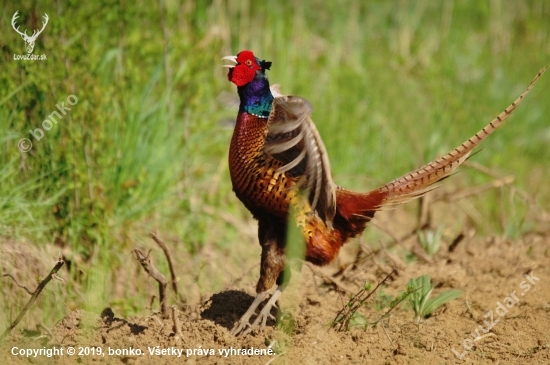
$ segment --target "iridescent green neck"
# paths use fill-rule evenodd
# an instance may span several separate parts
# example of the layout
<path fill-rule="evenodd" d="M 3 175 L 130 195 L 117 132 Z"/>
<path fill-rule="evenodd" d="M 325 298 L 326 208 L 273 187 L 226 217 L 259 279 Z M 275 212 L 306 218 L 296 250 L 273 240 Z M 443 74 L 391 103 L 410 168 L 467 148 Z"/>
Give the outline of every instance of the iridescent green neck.
<path fill-rule="evenodd" d="M 272 103 L 274 98 L 270 91 L 268 79 L 263 71 L 259 71 L 256 75 L 255 79 L 249 83 L 238 88 L 238 92 L 240 97 L 240 105 L 239 112 L 244 112 L 263 118 L 268 118 L 271 111 Z"/>

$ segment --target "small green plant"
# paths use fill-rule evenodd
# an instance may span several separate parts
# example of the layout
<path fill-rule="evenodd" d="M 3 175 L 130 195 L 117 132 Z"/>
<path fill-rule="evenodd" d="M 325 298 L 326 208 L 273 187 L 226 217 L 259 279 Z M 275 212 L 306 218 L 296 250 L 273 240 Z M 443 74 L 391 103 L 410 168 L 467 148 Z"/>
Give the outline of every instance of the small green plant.
<path fill-rule="evenodd" d="M 442 305 L 461 296 L 463 292 L 459 290 L 450 290 L 440 293 L 437 297 L 430 299 L 429 298 L 434 288 L 431 284 L 430 276 L 424 275 L 414 279 L 409 280 L 407 284 L 407 292 L 410 292 L 409 301 L 414 311 L 416 321 L 420 322 L 433 312 L 437 308 Z"/>
<path fill-rule="evenodd" d="M 365 329 L 368 325 L 368 320 L 361 314 L 356 311 L 362 306 L 364 302 L 374 294 L 380 285 L 380 284 L 373 290 L 371 292 L 372 286 L 369 282 L 366 282 L 363 288 L 357 294 L 350 296 L 349 300 L 337 314 L 332 322 L 331 327 L 336 329 L 339 331 L 347 331 L 350 327 L 359 325 Z M 389 276 L 382 281 L 383 283 Z"/>
<path fill-rule="evenodd" d="M 350 297 L 350 299 L 337 314 L 331 325 L 332 328 L 335 328 L 339 331 L 346 331 L 353 326 L 359 326 L 365 328 L 368 326 L 368 320 L 361 314 L 356 311 L 378 290 L 378 289 L 384 282 L 390 278 L 394 271 L 393 271 L 377 284 L 377 286 L 372 290 L 372 284 L 368 282 L 365 283 L 364 287 L 355 294 Z"/>
<path fill-rule="evenodd" d="M 379 288 L 381 289 L 378 292 L 378 297 L 375 302 L 374 305 L 374 309 L 379 312 L 380 312 L 386 308 L 390 307 L 390 304 L 393 299 L 393 295 L 385 294 L 383 288 Z"/>
<path fill-rule="evenodd" d="M 433 256 L 439 250 L 440 246 L 440 240 L 443 232 L 444 227 L 441 225 L 434 231 L 431 229 L 424 230 L 420 229 L 417 232 L 418 238 L 422 247 L 428 255 Z"/>
<path fill-rule="evenodd" d="M 407 290 L 394 298 L 391 296 L 383 294 L 381 286 L 394 274 L 394 270 L 382 280 L 372 290 L 372 284 L 366 282 L 363 288 L 357 293 L 351 296 L 350 299 L 337 314 L 330 327 L 335 328 L 339 331 L 346 331 L 353 327 L 359 327 L 365 329 L 370 325 L 374 327 L 383 319 L 388 317 L 395 308 L 411 294 L 411 290 Z M 377 320 L 369 323 L 369 319 L 357 311 L 373 294 L 377 292 L 379 288 L 378 297 L 375 302 L 375 309 L 381 312 L 384 308 L 388 308 L 382 316 Z"/>
<path fill-rule="evenodd" d="M 388 298 L 389 302 L 387 302 L 387 305 L 388 309 L 379 319 L 372 323 L 372 327 L 376 327 L 379 322 L 386 318 L 390 315 L 391 311 L 404 301 L 407 297 L 412 294 L 414 290 L 410 288 L 407 288 L 405 292 L 400 292 L 400 294 L 394 298 L 392 299 L 388 296 L 385 297 Z"/>
<path fill-rule="evenodd" d="M 368 319 L 362 314 L 358 312 L 354 312 L 351 317 L 349 323 L 349 327 L 357 327 L 365 329 L 368 327 L 369 323 Z"/>
<path fill-rule="evenodd" d="M 279 312 L 276 325 L 277 329 L 278 329 L 291 336 L 293 335 L 296 327 L 295 319 L 292 313 L 290 312 Z"/>

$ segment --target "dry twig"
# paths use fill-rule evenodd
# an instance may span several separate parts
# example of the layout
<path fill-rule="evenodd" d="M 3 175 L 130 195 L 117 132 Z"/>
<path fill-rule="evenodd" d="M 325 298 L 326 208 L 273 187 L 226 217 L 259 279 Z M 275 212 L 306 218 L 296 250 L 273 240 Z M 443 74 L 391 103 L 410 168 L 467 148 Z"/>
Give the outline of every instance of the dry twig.
<path fill-rule="evenodd" d="M 341 281 L 340 279 L 326 275 L 310 263 L 309 262 L 305 262 L 306 265 L 311 271 L 314 275 L 320 277 L 324 280 L 333 284 L 337 287 L 337 289 L 347 293 L 349 294 L 353 294 L 354 290 Z"/>
<path fill-rule="evenodd" d="M 413 229 L 410 233 L 401 238 L 397 238 L 392 232 L 384 227 L 373 220 L 369 223 L 374 226 L 391 237 L 394 241 L 394 243 L 398 245 L 404 249 L 412 253 L 425 263 L 432 264 L 432 260 L 427 256 L 425 255 L 419 250 L 414 247 L 408 249 L 402 242 L 416 235 L 418 230 L 417 228 Z M 427 228 L 427 226 L 423 226 L 419 228 L 421 229 Z M 391 248 L 394 245 L 390 245 Z"/>
<path fill-rule="evenodd" d="M 251 272 L 259 266 L 256 264 L 255 264 L 251 266 L 246 270 L 238 277 L 233 279 L 232 280 L 227 286 L 226 288 L 229 289 L 234 288 L 236 284 L 240 282 L 244 278 Z"/>
<path fill-rule="evenodd" d="M 46 327 L 43 323 L 40 323 L 36 324 L 36 329 L 41 332 L 43 333 L 45 332 L 49 338 L 53 338 L 53 335 L 50 329 Z M 43 334 L 39 337 L 42 337 L 47 336 Z"/>
<path fill-rule="evenodd" d="M 159 286 L 159 298 L 161 311 L 161 315 L 165 318 L 169 318 L 167 305 L 166 294 L 167 281 L 165 277 L 155 268 L 150 259 L 149 253 L 146 254 L 141 250 L 135 247 L 134 252 L 136 254 L 136 258 L 147 273 L 154 279 L 158 282 Z"/>
<path fill-rule="evenodd" d="M 389 341 L 391 345 L 394 349 L 395 351 L 397 348 L 394 344 L 392 340 L 385 329 L 384 326 L 381 326 L 382 329 Z"/>
<path fill-rule="evenodd" d="M 487 183 L 469 188 L 464 189 L 457 192 L 448 193 L 438 197 L 438 200 L 444 200 L 450 202 L 461 199 L 481 194 L 481 193 L 491 189 L 503 187 L 503 186 L 512 184 L 516 178 L 513 176 L 506 176 Z"/>
<path fill-rule="evenodd" d="M 177 283 L 177 279 L 174 268 L 173 258 L 166 245 L 154 232 L 151 232 L 150 235 L 153 240 L 160 246 L 164 253 L 167 259 L 170 271 L 172 283 L 172 287 L 175 293 L 177 299 L 178 297 L 179 300 L 179 295 Z"/>
<path fill-rule="evenodd" d="M 6 273 L 8 274 L 3 274 L 4 277 L 9 277 L 14 281 L 17 286 L 25 290 L 28 294 L 32 296 L 33 294 L 34 293 L 27 288 L 27 287 L 22 285 L 18 283 L 14 276 L 10 275 L 12 274 Z"/>
<path fill-rule="evenodd" d="M 462 231 L 452 242 L 449 246 L 448 248 L 448 252 L 454 252 L 454 251 L 460 242 L 465 238 L 465 235 Z"/>
<path fill-rule="evenodd" d="M 4 332 L 0 337 L 0 340 L 9 334 L 17 325 L 21 320 L 30 308 L 34 303 L 37 298 L 46 285 L 50 282 L 52 278 L 59 270 L 64 264 L 64 260 L 60 257 L 54 267 L 46 277 L 40 282 L 27 303 L 21 312 L 15 320 Z M 28 292 L 30 291 L 25 288 Z M 12 277 L 11 275 L 6 275 Z"/>
<path fill-rule="evenodd" d="M 183 338 L 178 317 L 178 312 L 177 307 L 178 306 L 174 305 L 171 307 L 172 311 L 173 329 L 174 330 L 176 342 L 179 343 Z"/>
<path fill-rule="evenodd" d="M 332 328 L 337 328 L 338 331 L 345 331 L 349 329 L 350 322 L 356 312 L 363 304 L 367 300 L 377 291 L 379 287 L 387 281 L 395 272 L 393 269 L 392 272 L 379 282 L 373 290 L 369 292 L 369 291 L 366 287 L 362 288 L 359 292 L 352 297 L 348 303 L 344 305 L 342 309 L 337 313 L 331 325 Z M 389 311 L 385 315 L 380 318 L 375 324 L 388 315 Z"/>

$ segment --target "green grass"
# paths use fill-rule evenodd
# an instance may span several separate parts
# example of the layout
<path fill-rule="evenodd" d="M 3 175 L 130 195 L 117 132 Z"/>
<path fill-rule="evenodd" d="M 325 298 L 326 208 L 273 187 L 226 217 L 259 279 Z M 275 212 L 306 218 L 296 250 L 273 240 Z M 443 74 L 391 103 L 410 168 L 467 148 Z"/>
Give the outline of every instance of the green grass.
<path fill-rule="evenodd" d="M 464 293 L 459 290 L 448 290 L 440 293 L 437 297 L 431 298 L 430 297 L 434 288 L 431 283 L 431 279 L 427 274 L 414 279 L 410 279 L 407 283 L 407 290 L 410 294 L 408 297 L 410 304 L 414 312 L 417 323 L 420 323 L 436 309 L 442 305 L 459 297 Z"/>
<path fill-rule="evenodd" d="M 236 115 L 216 99 L 222 91 L 236 92 L 221 67 L 221 57 L 249 48 L 262 58 L 273 61 L 270 81 L 281 84 L 283 92 L 302 96 L 313 102 L 315 120 L 328 150 L 336 183 L 366 192 L 450 150 L 481 128 L 515 99 L 541 67 L 550 64 L 550 6 L 546 1 L 485 2 L 471 1 L 449 2 L 416 1 L 332 2 L 317 1 L 239 2 L 161 1 L 66 3 L 38 0 L 34 4 L 8 5 L 0 18 L 2 61 L 0 77 L 0 223 L 3 236 L 42 245 L 53 242 L 72 262 L 72 280 L 62 301 L 93 309 L 121 299 L 112 285 L 120 269 L 127 269 L 131 246 L 146 244 L 149 230 L 158 230 L 168 236 L 174 251 L 190 253 L 195 265 L 215 265 L 201 256 L 205 247 L 237 255 L 232 248 L 243 237 L 237 227 L 202 209 L 206 206 L 240 218 L 248 216 L 232 192 L 225 160 L 232 131 L 220 122 Z M 547 98 L 550 80 L 546 74 L 507 124 L 483 145 L 483 150 L 472 159 L 504 175 L 515 175 L 515 187 L 529 193 L 541 208 L 549 205 L 550 128 L 546 116 L 550 114 Z M 532 205 L 506 189 L 468 198 L 482 218 L 478 230 L 516 236 L 536 227 Z M 24 42 L 10 27 L 11 16 L 18 9 L 22 28 L 33 26 L 30 14 L 49 13 L 50 22 L 37 41 L 34 53 L 48 55 L 45 62 L 13 61 L 13 54 L 24 54 Z M 76 106 L 38 142 L 27 132 L 37 127 L 71 93 L 79 97 Z M 468 168 L 445 183 L 452 189 L 488 182 L 488 177 Z M 132 301 L 122 309 L 127 315 L 144 306 L 146 287 L 121 293 Z M 25 154 L 18 151 L 17 142 L 24 137 L 33 140 L 33 150 Z M 221 281 L 210 290 L 220 289 Z"/>
<path fill-rule="evenodd" d="M 429 228 L 424 230 L 422 229 L 418 229 L 417 232 L 418 241 L 426 253 L 431 256 L 435 255 L 439 251 L 440 247 L 440 240 L 443 234 L 444 226 L 440 225 L 437 229 L 434 230 Z"/>

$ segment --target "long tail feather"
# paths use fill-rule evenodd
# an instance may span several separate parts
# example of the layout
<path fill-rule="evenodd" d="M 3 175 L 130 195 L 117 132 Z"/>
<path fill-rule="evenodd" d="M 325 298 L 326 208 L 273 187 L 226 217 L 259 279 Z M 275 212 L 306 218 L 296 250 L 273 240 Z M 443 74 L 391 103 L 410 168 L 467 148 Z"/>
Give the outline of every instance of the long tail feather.
<path fill-rule="evenodd" d="M 509 106 L 486 126 L 473 136 L 451 151 L 443 156 L 375 190 L 367 195 L 374 193 L 385 195 L 377 208 L 403 203 L 423 195 L 437 187 L 437 183 L 448 176 L 469 157 L 473 150 L 485 139 L 496 130 L 517 107 L 543 73 L 547 70 L 547 66 L 538 73 L 524 92 Z"/>

